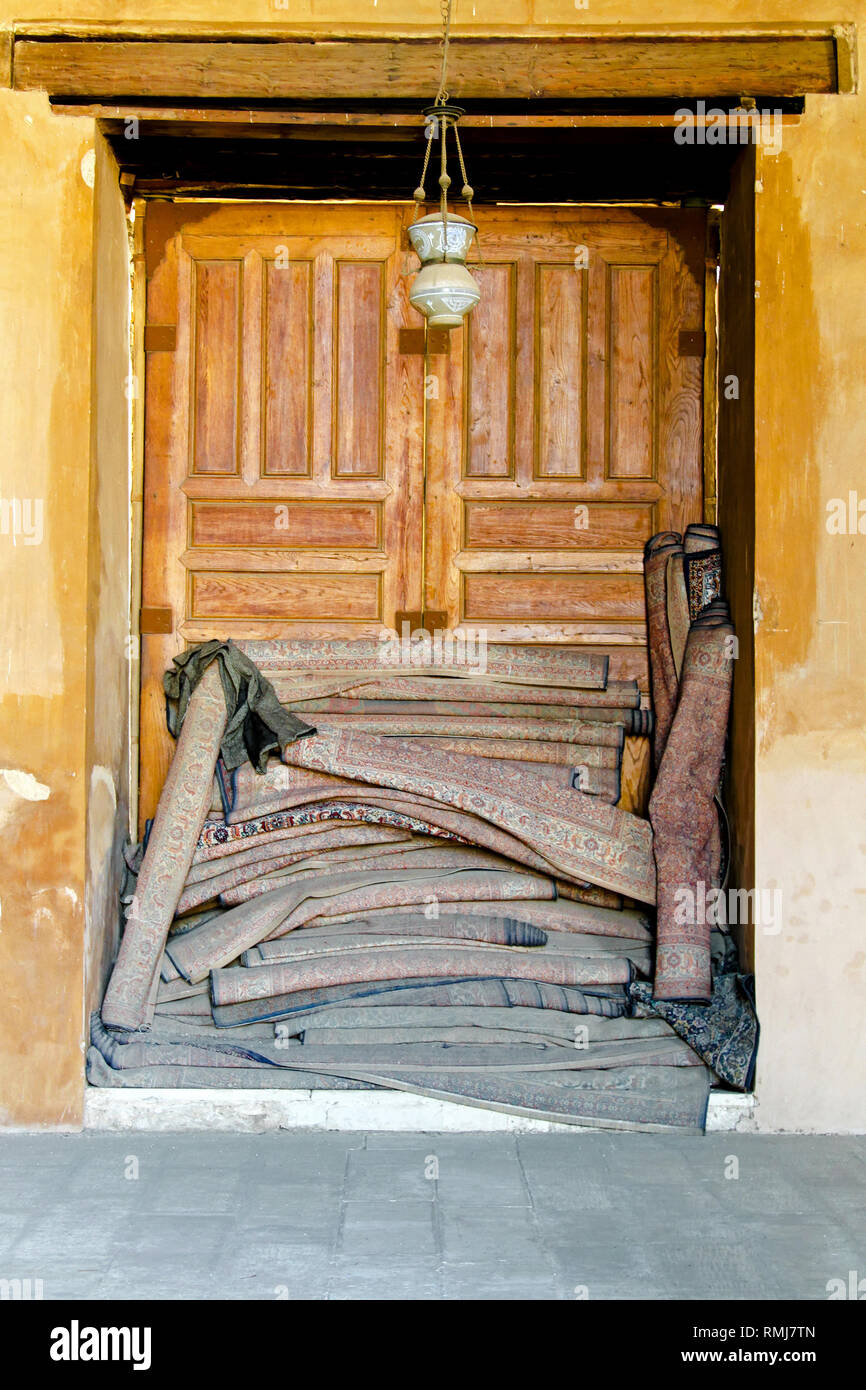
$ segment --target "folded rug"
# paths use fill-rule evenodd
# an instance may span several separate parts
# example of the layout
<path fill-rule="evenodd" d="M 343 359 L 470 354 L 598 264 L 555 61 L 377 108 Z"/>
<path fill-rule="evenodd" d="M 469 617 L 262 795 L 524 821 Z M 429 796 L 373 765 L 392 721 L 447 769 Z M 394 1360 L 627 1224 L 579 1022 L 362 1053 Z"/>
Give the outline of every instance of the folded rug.
<path fill-rule="evenodd" d="M 317 835 L 332 822 L 345 828 L 356 826 L 360 833 L 363 828 L 398 830 L 411 834 L 435 834 L 447 838 L 447 832 L 435 830 L 426 820 L 389 809 L 361 805 L 351 802 L 335 801 L 329 803 L 276 812 L 232 824 L 208 821 L 202 828 L 194 858 L 198 862 L 244 847 L 244 843 L 266 843 L 268 838 Z"/>
<path fill-rule="evenodd" d="M 437 737 L 533 741 L 534 740 L 621 749 L 624 741 L 624 728 L 621 724 L 593 722 L 563 717 L 556 719 L 513 717 L 479 718 L 455 715 L 418 718 L 401 714 L 366 715 L 362 720 L 351 714 L 326 714 L 317 719 L 317 730 L 344 729 L 392 738 Z"/>
<path fill-rule="evenodd" d="M 431 870 L 454 872 L 460 870 L 488 871 L 492 873 L 522 874 L 522 868 L 512 861 L 472 846 L 443 846 L 408 850 L 401 854 L 378 855 L 357 859 L 349 852 L 333 859 L 309 857 L 284 869 L 266 873 L 224 890 L 221 895 L 221 902 L 228 906 L 242 902 L 302 877 L 309 877 L 315 872 L 384 872 L 396 885 L 404 881 L 406 871 Z M 496 880 L 491 880 L 491 901 L 499 901 Z M 555 897 L 555 886 L 551 883 L 549 896 Z M 388 905 L 396 905 L 396 896 Z"/>
<path fill-rule="evenodd" d="M 235 1004 L 213 1007 L 213 1020 L 217 1027 L 235 1027 L 258 1021 L 318 1017 L 333 1007 L 344 1007 L 350 1002 L 352 1008 L 403 1006 L 444 1006 L 549 1009 L 581 1016 L 623 1017 L 627 1010 L 627 995 L 624 985 L 597 986 L 581 989 L 537 981 L 482 977 L 451 979 L 426 977 L 396 981 L 371 981 L 303 991 Z"/>
<path fill-rule="evenodd" d="M 718 824 L 714 799 L 719 780 L 727 729 L 733 666 L 729 639 L 734 629 L 700 617 L 691 627 L 684 657 L 679 702 L 649 805 L 658 880 L 657 945 L 654 998 L 687 1002 L 709 1002 L 711 994 L 710 925 L 694 906 L 714 880 L 715 869 L 710 856 L 718 844 Z"/>
<path fill-rule="evenodd" d="M 356 793 L 351 802 L 339 798 L 334 804 L 339 810 L 341 818 L 378 822 L 379 814 L 386 811 L 392 817 L 398 817 L 415 832 L 423 833 L 425 825 L 428 832 L 440 838 L 452 838 L 502 855 L 529 869 L 548 875 L 557 872 L 553 864 L 516 836 L 477 816 L 422 796 L 364 784 L 362 792 Z M 321 787 L 313 794 L 321 799 L 294 807 L 289 814 L 296 820 L 301 820 L 329 803 L 324 799 L 333 796 L 329 789 Z M 250 811 L 239 810 L 231 816 L 245 817 Z M 578 878 L 576 884 L 584 890 L 590 885 Z M 418 819 L 421 814 L 425 817 L 424 823 Z M 290 793 L 291 797 L 304 793 Z M 300 773 L 306 769 L 293 769 Z M 345 784 L 339 790 L 345 792 Z"/>
<path fill-rule="evenodd" d="M 312 736 L 286 748 L 283 758 L 292 765 L 331 773 L 339 769 L 345 776 L 442 801 L 507 831 L 550 862 L 564 879 L 574 878 L 627 894 L 643 902 L 655 902 L 655 888 L 650 826 L 644 821 L 581 793 L 547 786 L 541 777 L 525 782 L 491 766 L 490 760 L 458 755 L 442 756 L 399 739 L 386 739 L 346 731 Z"/>
<path fill-rule="evenodd" d="M 590 708 L 597 710 L 608 708 L 637 709 L 640 703 L 640 692 L 636 681 L 609 681 L 604 689 L 582 690 L 577 694 L 567 687 L 513 685 L 494 679 L 464 677 L 457 682 L 453 678 L 424 675 L 367 677 L 365 682 L 332 695 L 320 691 L 323 683 L 321 677 L 292 673 L 272 672 L 270 678 L 281 699 L 295 705 L 307 700 L 375 700 L 473 702 L 493 701 L 498 704 L 561 705 L 582 710 Z"/>
<path fill-rule="evenodd" d="M 652 985 L 643 981 L 633 983 L 630 988 L 633 1016 L 643 1019 L 654 1017 L 665 1020 L 723 1082 L 740 1091 L 750 1091 L 753 1085 L 760 1030 L 755 1006 L 754 977 L 740 972 L 736 947 L 729 936 L 725 936 L 717 959 L 714 954 L 713 987 L 710 1005 L 684 1004 L 652 999 Z"/>
<path fill-rule="evenodd" d="M 442 947 L 449 941 L 455 946 L 455 956 L 460 958 L 462 947 L 475 946 L 486 955 L 487 950 L 507 945 L 520 950 L 542 950 L 534 941 L 531 946 L 483 940 L 473 937 L 448 936 L 444 933 L 401 932 L 396 930 L 378 935 L 364 932 L 343 934 L 314 929 L 300 932 L 278 940 L 265 942 L 241 956 L 243 967 L 252 967 L 264 964 L 287 964 L 308 962 L 316 958 L 365 951 L 372 962 L 384 951 L 397 951 L 406 946 L 409 956 L 426 947 Z M 628 955 L 635 967 L 648 973 L 650 957 L 649 948 L 637 942 L 626 942 L 616 937 L 558 936 L 545 953 L 578 958 Z"/>
<path fill-rule="evenodd" d="M 439 678 L 495 677 L 499 681 L 584 689 L 605 689 L 609 662 L 608 657 L 565 646 L 527 646 L 485 643 L 482 650 L 483 672 L 461 664 L 448 665 L 445 650 L 437 651 L 434 643 L 415 642 L 410 645 L 411 666 L 401 664 L 407 648 L 395 638 L 346 640 L 286 639 L 242 642 L 240 647 L 262 672 L 293 671 L 334 673 L 354 670 L 360 674 L 409 676 L 426 672 Z"/>
<path fill-rule="evenodd" d="M 102 1087 L 157 1089 L 209 1089 L 262 1090 L 287 1089 L 296 1091 L 327 1090 L 382 1090 L 381 1086 L 345 1077 L 278 1069 L 271 1067 L 246 1068 L 163 1065 L 117 1069 L 111 1068 L 97 1048 L 90 1046 L 86 1054 L 86 1077 L 90 1085 Z"/>
<path fill-rule="evenodd" d="M 233 837 L 222 843 L 203 845 L 199 841 L 187 879 L 188 884 L 229 868 L 269 858 L 286 852 L 313 853 L 332 848 L 396 845 L 407 844 L 417 840 L 429 841 L 430 837 L 390 827 L 351 823 L 325 823 L 320 825 L 304 826 L 289 826 L 267 832 L 253 833 L 240 839 Z M 445 839 L 437 838 L 432 843 L 442 843 Z"/>
<path fill-rule="evenodd" d="M 440 903 L 452 897 L 464 901 L 474 897 L 484 901 L 553 896 L 555 890 L 551 881 L 519 874 L 466 871 L 405 871 L 398 884 L 386 870 L 370 873 L 315 875 L 272 890 L 230 910 L 200 928 L 168 941 L 167 953 L 175 966 L 185 978 L 196 982 L 267 937 L 304 924 L 322 910 L 324 900 L 343 911 L 357 911 L 359 915 L 386 902 L 403 908 L 416 903 Z"/>
<path fill-rule="evenodd" d="M 271 1027 L 278 1037 L 297 1035 L 307 1044 L 330 1045 L 413 1040 L 397 1034 L 412 1035 L 417 1042 L 422 1040 L 419 1034 L 429 1034 L 429 1042 L 447 1036 L 455 1041 L 468 1039 L 489 1042 L 494 1038 L 514 1042 L 521 1038 L 586 1050 L 597 1043 L 670 1036 L 670 1026 L 661 1020 L 589 1014 L 579 1017 L 564 1011 L 523 1007 L 440 1005 L 381 1005 L 368 1000 L 363 1008 L 335 1004 L 304 1017 L 260 1026 Z"/>
<path fill-rule="evenodd" d="M 300 928 L 290 936 L 263 943 L 242 954 L 243 965 L 253 965 L 284 958 L 283 951 L 293 941 L 342 942 L 353 937 L 377 939 L 395 932 L 403 937 L 436 937 L 448 939 L 467 939 L 511 946 L 539 947 L 548 944 L 548 935 L 540 929 L 508 917 L 456 915 L 437 920 L 427 918 L 421 913 L 400 913 L 383 920 L 376 918 L 355 920 L 349 923 L 332 926 L 309 926 Z"/>
<path fill-rule="evenodd" d="M 181 910 L 219 895 L 222 904 L 233 905 L 295 878 L 307 876 L 316 871 L 329 872 L 341 864 L 350 869 L 378 870 L 387 867 L 396 871 L 411 867 L 443 868 L 460 866 L 465 867 L 516 868 L 511 861 L 471 846 L 460 846 L 432 839 L 428 844 L 414 844 L 335 848 L 315 853 L 303 850 L 286 853 L 269 860 L 258 860 L 239 868 L 232 865 L 209 877 L 187 885 L 178 905 Z"/>
<path fill-rule="evenodd" d="M 632 707 L 575 706 L 563 701 L 559 703 L 517 703 L 513 700 L 456 700 L 448 698 L 425 700 L 356 698 L 333 696 L 292 703 L 292 710 L 309 713 L 357 717 L 366 732 L 374 732 L 366 722 L 368 716 L 399 716 L 412 720 L 415 729 L 420 729 L 422 721 L 428 718 L 493 719 L 518 717 L 522 720 L 574 721 L 624 725 L 627 730 L 631 729 L 634 714 L 640 712 Z M 567 692 L 550 692 L 562 695 Z"/>
<path fill-rule="evenodd" d="M 567 766 L 570 770 L 579 765 L 590 769 L 617 771 L 621 761 L 621 752 L 618 748 L 559 742 L 515 740 L 491 738 L 477 739 L 442 737 L 428 738 L 425 733 L 413 740 L 416 746 L 429 748 L 434 751 L 460 753 L 500 760 L 524 762 L 543 765 L 546 769 L 550 764 Z"/>
<path fill-rule="evenodd" d="M 558 898 L 554 901 L 539 899 L 511 899 L 508 904 L 508 916 L 511 920 L 540 928 L 545 931 L 565 933 L 573 932 L 622 937 L 648 943 L 654 938 L 648 915 L 635 909 L 615 910 Z M 383 906 L 370 913 L 351 912 L 319 915 L 310 919 L 307 925 L 310 930 L 318 930 L 322 927 L 364 922 L 388 927 L 389 923 L 404 916 L 406 909 L 396 906 Z M 472 902 L 460 898 L 447 901 L 438 901 L 426 910 L 432 920 L 453 916 L 490 915 L 490 904 L 483 899 Z"/>
<path fill-rule="evenodd" d="M 704 1127 L 709 1091 L 709 1072 L 701 1068 L 655 1066 L 592 1072 L 564 1072 L 547 1075 L 508 1073 L 503 1076 L 480 1072 L 402 1073 L 398 1079 L 367 1081 L 348 1076 L 264 1068 L 210 1068 L 171 1066 L 111 1069 L 95 1047 L 87 1051 L 86 1070 L 90 1085 L 139 1088 L 200 1088 L 210 1085 L 221 1089 L 356 1090 L 396 1089 L 528 1117 L 576 1125 L 655 1132 L 673 1129 L 700 1133 Z"/>

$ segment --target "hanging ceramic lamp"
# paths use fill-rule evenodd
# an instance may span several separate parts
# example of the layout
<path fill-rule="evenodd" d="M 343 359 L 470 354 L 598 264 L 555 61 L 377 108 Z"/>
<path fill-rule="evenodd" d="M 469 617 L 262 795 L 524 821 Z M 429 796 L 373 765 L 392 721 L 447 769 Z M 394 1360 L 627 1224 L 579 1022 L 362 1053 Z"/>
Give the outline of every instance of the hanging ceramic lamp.
<path fill-rule="evenodd" d="M 457 126 L 463 109 L 449 104 L 445 88 L 451 5 L 449 0 L 443 11 L 444 21 L 440 85 L 435 104 L 424 112 L 427 145 L 421 179 L 415 191 L 416 219 L 409 229 L 409 237 L 422 265 L 410 289 L 409 298 L 414 308 L 426 318 L 430 327 L 446 329 L 459 327 L 481 298 L 480 288 L 464 263 L 478 230 L 471 216 L 474 191 L 468 182 Z M 451 182 L 447 167 L 449 131 L 457 152 L 463 181 L 461 194 L 467 205 L 469 217 L 461 217 L 448 209 L 448 192 Z M 426 200 L 425 182 L 434 139 L 440 139 L 439 212 L 418 217 Z"/>

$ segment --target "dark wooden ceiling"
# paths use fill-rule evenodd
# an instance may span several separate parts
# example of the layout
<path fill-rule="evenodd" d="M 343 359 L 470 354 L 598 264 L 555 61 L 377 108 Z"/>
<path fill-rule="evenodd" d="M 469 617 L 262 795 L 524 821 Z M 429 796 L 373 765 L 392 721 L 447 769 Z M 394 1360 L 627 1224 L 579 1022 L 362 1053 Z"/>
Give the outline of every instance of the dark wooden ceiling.
<path fill-rule="evenodd" d="M 410 199 L 418 182 L 425 148 L 420 114 L 416 125 L 372 128 L 273 124 L 241 125 L 221 120 L 183 121 L 139 118 L 137 128 L 121 118 L 101 121 L 124 175 L 124 184 L 140 195 L 176 194 L 239 197 Z M 471 126 L 460 132 L 469 175 L 479 202 L 552 202 L 724 200 L 738 145 L 677 144 L 672 125 L 660 128 L 615 127 L 549 128 Z M 461 183 L 456 158 L 451 169 L 455 191 Z M 435 172 L 428 176 L 428 192 L 436 192 Z"/>

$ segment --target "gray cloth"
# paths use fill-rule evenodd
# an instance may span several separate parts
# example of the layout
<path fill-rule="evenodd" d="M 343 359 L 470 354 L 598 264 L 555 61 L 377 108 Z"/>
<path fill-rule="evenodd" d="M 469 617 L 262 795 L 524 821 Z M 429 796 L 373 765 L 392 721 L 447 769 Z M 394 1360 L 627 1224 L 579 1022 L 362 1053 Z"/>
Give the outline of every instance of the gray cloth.
<path fill-rule="evenodd" d="M 232 770 L 249 761 L 260 774 L 264 771 L 269 755 L 279 756 L 283 747 L 303 736 L 316 733 L 316 729 L 282 707 L 272 686 L 248 657 L 231 641 L 213 640 L 188 650 L 173 658 L 174 669 L 166 672 L 163 679 L 169 732 L 176 738 L 184 720 L 191 695 L 204 671 L 214 660 L 218 661 L 222 686 L 228 715 L 225 732 L 221 745 L 221 757 L 227 769 Z"/>

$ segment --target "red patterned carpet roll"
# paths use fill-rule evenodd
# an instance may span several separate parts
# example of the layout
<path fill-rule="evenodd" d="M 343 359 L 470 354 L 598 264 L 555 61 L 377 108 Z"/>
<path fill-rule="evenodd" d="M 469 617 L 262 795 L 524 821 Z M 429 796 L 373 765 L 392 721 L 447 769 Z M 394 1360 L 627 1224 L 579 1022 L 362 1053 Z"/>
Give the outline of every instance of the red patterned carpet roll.
<path fill-rule="evenodd" d="M 711 996 L 710 927 L 699 899 L 714 882 L 713 856 L 717 851 L 717 819 L 714 798 L 719 780 L 726 737 L 733 669 L 731 625 L 713 616 L 699 618 L 691 627 L 685 653 L 679 701 L 649 805 L 657 873 L 657 950 L 654 994 L 659 999 L 708 1003 Z"/>

